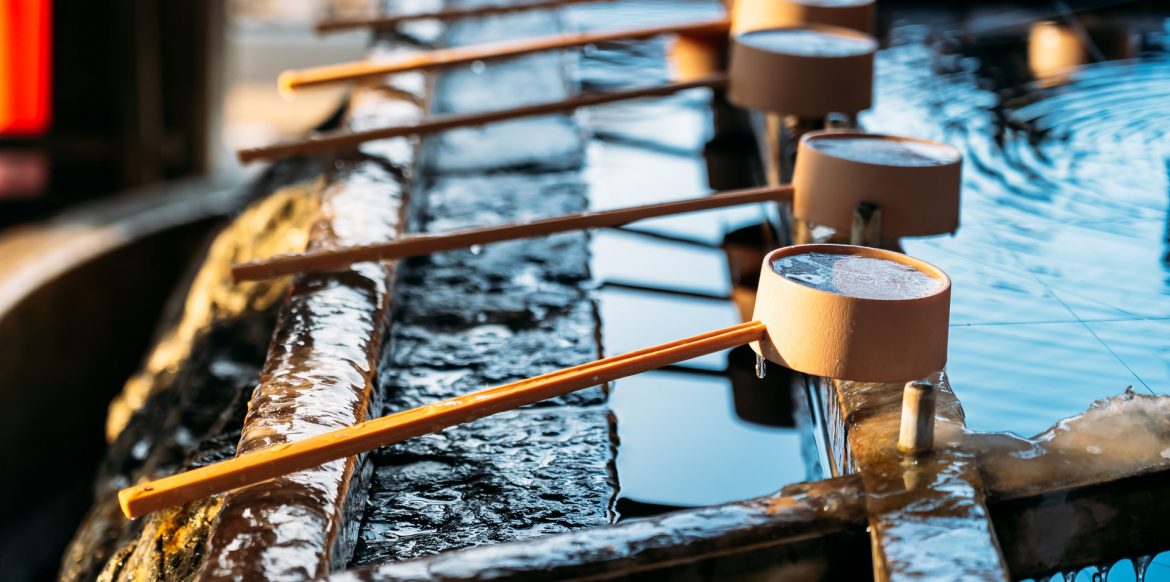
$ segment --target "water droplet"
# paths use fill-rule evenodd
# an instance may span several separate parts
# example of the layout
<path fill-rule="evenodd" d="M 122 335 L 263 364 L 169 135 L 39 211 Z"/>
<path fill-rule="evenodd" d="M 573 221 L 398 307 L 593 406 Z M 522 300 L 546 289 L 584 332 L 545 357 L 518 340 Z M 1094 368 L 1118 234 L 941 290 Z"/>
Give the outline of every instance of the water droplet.
<path fill-rule="evenodd" d="M 149 486 L 144 486 L 142 489 L 142 491 L 147 492 L 152 491 L 154 490 L 153 486 L 151 486 L 147 485 Z"/>
<path fill-rule="evenodd" d="M 474 74 L 478 75 L 483 73 L 486 67 L 485 62 L 478 60 L 471 63 L 470 68 L 473 73 Z"/>
<path fill-rule="evenodd" d="M 483 245 L 476 244 L 469 247 L 469 251 L 474 255 L 479 255 L 483 249 Z"/>
<path fill-rule="evenodd" d="M 1109 565 L 1096 565 L 1095 568 L 1096 571 L 1092 573 L 1092 578 L 1093 582 L 1103 582 L 1107 579 L 1109 570 Z"/>
<path fill-rule="evenodd" d="M 1133 560 L 1136 578 L 1136 582 L 1144 582 L 1147 571 L 1153 560 L 1153 556 L 1145 555 Z"/>
<path fill-rule="evenodd" d="M 762 379 L 766 378 L 766 361 L 764 357 L 760 355 L 756 356 L 755 370 L 757 378 Z"/>

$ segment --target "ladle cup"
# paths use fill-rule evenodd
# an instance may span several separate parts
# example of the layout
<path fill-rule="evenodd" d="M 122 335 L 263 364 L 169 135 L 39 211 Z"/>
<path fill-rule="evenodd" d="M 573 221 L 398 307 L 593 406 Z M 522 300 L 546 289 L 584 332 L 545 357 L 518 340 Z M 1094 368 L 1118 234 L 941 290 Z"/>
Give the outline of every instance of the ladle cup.
<path fill-rule="evenodd" d="M 908 137 L 831 130 L 810 133 L 801 140 L 793 184 L 796 191 L 793 207 L 794 218 L 851 234 L 851 243 L 878 247 L 882 241 L 904 237 L 938 235 L 956 231 L 959 225 L 962 157 L 958 150 L 946 144 Z"/>

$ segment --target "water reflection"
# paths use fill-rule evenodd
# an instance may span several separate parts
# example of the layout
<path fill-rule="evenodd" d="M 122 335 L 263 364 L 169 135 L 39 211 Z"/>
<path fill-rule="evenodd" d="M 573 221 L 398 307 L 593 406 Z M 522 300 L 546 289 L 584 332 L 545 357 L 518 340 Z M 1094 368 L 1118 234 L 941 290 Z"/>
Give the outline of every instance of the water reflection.
<path fill-rule="evenodd" d="M 700 506 L 748 498 L 762 491 L 773 491 L 781 484 L 804 480 L 804 463 L 799 452 L 801 437 L 794 429 L 768 427 L 744 421 L 737 416 L 732 396 L 731 381 L 725 376 L 689 373 L 652 372 L 621 381 L 611 395 L 610 405 L 618 416 L 618 431 L 621 447 L 617 462 L 623 497 L 645 502 L 678 506 Z"/>
<path fill-rule="evenodd" d="M 890 47 L 878 57 L 877 107 L 862 120 L 869 130 L 897 132 L 944 141 L 961 149 L 965 157 L 963 227 L 956 237 L 906 241 L 906 251 L 947 269 L 954 281 L 950 372 L 972 428 L 1032 434 L 1042 430 L 1053 418 L 1072 414 L 1086 403 L 1131 385 L 1155 393 L 1170 388 L 1170 352 L 1159 338 L 1170 337 L 1170 272 L 1165 261 L 1167 122 L 1170 117 L 1170 60 L 1146 37 L 1141 60 L 1100 62 L 1069 70 L 1062 85 L 1033 82 L 1025 63 L 1027 23 L 983 35 L 961 35 L 955 30 L 906 24 L 891 31 Z M 1094 42 L 1093 57 L 1118 52 L 1103 42 Z M 1102 23 L 1093 34 L 1112 31 Z"/>
<path fill-rule="evenodd" d="M 698 358 L 679 366 L 618 381 L 610 398 L 620 445 L 616 463 L 621 490 L 615 509 L 622 519 L 635 519 L 683 507 L 706 505 L 761 495 L 806 478 L 801 432 L 794 427 L 793 400 L 787 377 L 775 369 L 763 381 L 755 378 L 753 354 L 745 348 Z M 746 276 L 730 276 L 728 259 L 751 253 L 747 248 L 729 252 L 720 247 L 727 232 L 760 222 L 775 212 L 758 206 L 738 208 L 644 221 L 627 229 L 596 232 L 592 245 L 594 278 L 601 283 L 598 295 L 605 353 L 614 354 L 741 322 L 741 314 L 730 300 Z M 702 195 L 713 189 L 756 184 L 750 172 L 734 179 L 739 159 L 728 157 L 711 164 L 702 155 L 723 143 L 717 138 L 711 147 L 712 123 L 709 91 L 694 91 L 668 98 L 596 108 L 589 112 L 588 127 L 593 133 L 587 173 L 592 207 L 605 208 Z M 581 62 L 583 88 L 597 90 L 665 80 L 666 42 L 605 44 L 588 50 Z M 568 11 L 570 22 L 586 29 L 700 18 L 722 10 L 715 1 L 677 3 L 625 2 L 604 7 L 575 6 Z M 710 180 L 712 168 L 723 168 L 730 180 Z M 742 135 L 733 154 L 744 157 Z M 747 236 L 742 247 L 758 241 L 759 236 Z"/>

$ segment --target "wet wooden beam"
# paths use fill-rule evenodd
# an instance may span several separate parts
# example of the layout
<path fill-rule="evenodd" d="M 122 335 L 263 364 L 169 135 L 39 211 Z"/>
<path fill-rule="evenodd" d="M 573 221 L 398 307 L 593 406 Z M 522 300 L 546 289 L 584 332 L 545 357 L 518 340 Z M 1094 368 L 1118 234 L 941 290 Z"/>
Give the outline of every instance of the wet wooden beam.
<path fill-rule="evenodd" d="M 1170 501 L 1165 494 L 1170 486 L 1170 470 L 1163 467 L 1151 472 L 1115 480 L 1105 480 L 1053 488 L 1016 497 L 1010 492 L 991 491 L 991 505 L 993 522 L 1014 578 L 1043 579 L 1050 575 L 1102 564 L 1112 564 L 1125 557 L 1151 556 L 1170 548 L 1170 537 L 1165 524 L 1170 515 Z"/>
<path fill-rule="evenodd" d="M 900 427 L 904 384 L 831 382 L 853 463 L 866 491 L 873 556 L 875 580 L 947 579 L 954 580 L 1009 580 L 1009 576 L 987 509 L 983 483 L 974 454 L 959 449 L 936 437 L 934 452 L 916 457 L 904 455 L 897 448 Z M 960 433 L 964 427 L 963 411 L 944 374 L 931 379 L 937 387 L 936 433 Z"/>
<path fill-rule="evenodd" d="M 417 559 L 355 569 L 333 574 L 333 582 L 535 580 L 617 577 L 635 575 L 671 580 L 718 579 L 771 575 L 773 579 L 864 579 L 872 570 L 867 556 L 869 511 L 861 475 L 787 486 L 776 494 L 742 502 L 676 512 L 644 520 L 513 543 L 484 546 Z M 1147 472 L 1120 480 L 1096 479 L 1058 486 L 1035 481 L 1025 490 L 991 491 L 990 512 L 1000 538 L 1009 543 L 1005 556 L 1012 578 L 1036 577 L 1170 548 L 1163 524 L 1170 515 L 1170 504 L 1161 493 L 1170 483 L 1170 461 Z M 964 573 L 948 572 L 944 579 L 964 579 Z"/>
<path fill-rule="evenodd" d="M 602 578 L 643 574 L 654 579 L 778 579 L 791 580 L 860 579 L 870 570 L 866 557 L 865 510 L 859 481 L 853 477 L 787 487 L 775 495 L 725 505 L 681 511 L 649 519 L 505 544 L 483 546 L 409 561 L 379 565 L 335 574 L 330 580 L 352 582 L 382 580 L 536 580 Z"/>

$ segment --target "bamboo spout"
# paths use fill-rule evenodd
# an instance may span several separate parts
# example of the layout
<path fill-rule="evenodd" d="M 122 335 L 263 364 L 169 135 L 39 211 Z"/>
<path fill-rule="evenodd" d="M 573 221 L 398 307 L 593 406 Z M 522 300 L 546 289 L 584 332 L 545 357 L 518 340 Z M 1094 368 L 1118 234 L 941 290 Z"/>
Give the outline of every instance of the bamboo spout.
<path fill-rule="evenodd" d="M 933 449 L 934 438 L 935 413 L 937 397 L 937 390 L 932 383 L 925 381 L 916 381 L 905 384 L 898 445 L 898 450 L 907 455 L 922 455 Z"/>

